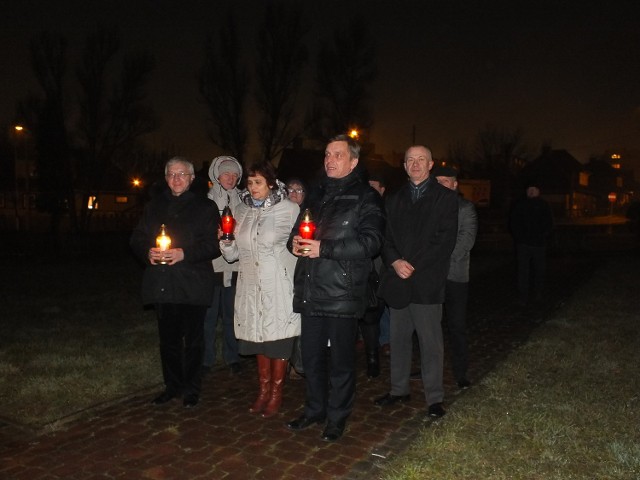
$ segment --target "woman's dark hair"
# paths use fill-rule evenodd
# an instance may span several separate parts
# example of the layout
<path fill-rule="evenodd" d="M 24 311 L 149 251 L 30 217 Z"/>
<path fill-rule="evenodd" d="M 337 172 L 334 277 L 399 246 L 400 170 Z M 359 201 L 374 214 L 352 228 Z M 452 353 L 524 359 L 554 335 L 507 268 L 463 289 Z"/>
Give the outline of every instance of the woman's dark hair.
<path fill-rule="evenodd" d="M 271 163 L 263 161 L 263 162 L 254 163 L 246 168 L 246 177 L 259 175 L 265 178 L 266 182 L 270 189 L 277 189 L 276 174 L 275 169 Z"/>

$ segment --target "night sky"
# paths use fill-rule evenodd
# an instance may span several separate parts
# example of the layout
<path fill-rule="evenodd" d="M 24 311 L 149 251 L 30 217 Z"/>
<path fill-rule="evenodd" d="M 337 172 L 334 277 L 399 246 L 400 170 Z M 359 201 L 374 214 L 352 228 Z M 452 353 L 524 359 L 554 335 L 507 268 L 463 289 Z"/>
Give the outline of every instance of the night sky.
<path fill-rule="evenodd" d="M 569 150 L 579 161 L 611 149 L 640 149 L 640 8 L 637 1 L 622 2 L 461 1 L 381 1 L 305 2 L 310 29 L 308 39 L 313 54 L 316 40 L 340 24 L 339 17 L 357 11 L 370 26 L 376 40 L 378 75 L 373 91 L 374 126 L 369 135 L 378 152 L 403 151 L 411 142 L 414 125 L 417 142 L 431 146 L 437 158 L 446 155 L 448 144 L 461 140 L 471 142 L 486 124 L 508 129 L 523 128 L 527 145 L 536 151 L 543 142 Z M 30 67 L 28 40 L 43 29 L 65 34 L 69 40 L 69 81 L 73 80 L 73 66 L 86 33 L 100 23 L 118 25 L 126 51 L 146 50 L 154 54 L 158 64 L 149 90 L 151 102 L 164 124 L 148 141 L 158 149 L 170 144 L 199 164 L 221 152 L 207 139 L 204 124 L 207 112 L 201 104 L 195 75 L 203 61 L 203 44 L 207 34 L 224 22 L 224 7 L 232 4 L 238 12 L 247 51 L 251 51 L 264 0 L 249 1 L 88 0 L 27 1 L 4 3 L 0 20 L 0 61 L 3 66 L 0 121 L 8 123 L 12 121 L 16 101 L 37 89 Z M 301 88 L 309 94 L 313 85 L 309 82 Z"/>

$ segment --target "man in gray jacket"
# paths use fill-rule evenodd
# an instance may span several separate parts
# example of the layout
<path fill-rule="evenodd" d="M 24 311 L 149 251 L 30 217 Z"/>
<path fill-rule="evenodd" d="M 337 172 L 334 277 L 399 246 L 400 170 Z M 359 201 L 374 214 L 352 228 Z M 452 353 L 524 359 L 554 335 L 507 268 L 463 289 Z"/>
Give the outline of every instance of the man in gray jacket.
<path fill-rule="evenodd" d="M 219 315 L 222 319 L 223 341 L 223 359 L 233 375 L 241 372 L 241 365 L 239 361 L 238 345 L 234 330 L 234 304 L 238 266 L 238 262 L 228 263 L 222 256 L 213 261 L 213 268 L 216 274 L 216 284 L 211 305 L 207 311 L 204 324 L 205 348 L 203 362 L 204 371 L 209 370 L 216 364 L 216 331 Z M 238 160 L 230 156 L 221 156 L 214 158 L 209 168 L 209 174 L 212 184 L 207 196 L 217 204 L 220 215 L 225 207 L 229 206 L 233 214 L 240 201 L 237 187 L 242 177 L 242 168 Z"/>
<path fill-rule="evenodd" d="M 466 312 L 468 299 L 470 252 L 475 242 L 478 225 L 476 210 L 472 202 L 459 195 L 458 200 L 458 231 L 455 246 L 451 256 L 445 291 L 445 301 L 444 310 L 449 332 L 452 351 L 452 362 L 453 372 L 459 388 L 465 389 L 469 387 L 470 383 L 467 376 L 468 362 L 468 353 L 466 337 Z M 431 173 L 440 184 L 454 191 L 458 191 L 457 170 L 450 167 L 437 167 Z"/>

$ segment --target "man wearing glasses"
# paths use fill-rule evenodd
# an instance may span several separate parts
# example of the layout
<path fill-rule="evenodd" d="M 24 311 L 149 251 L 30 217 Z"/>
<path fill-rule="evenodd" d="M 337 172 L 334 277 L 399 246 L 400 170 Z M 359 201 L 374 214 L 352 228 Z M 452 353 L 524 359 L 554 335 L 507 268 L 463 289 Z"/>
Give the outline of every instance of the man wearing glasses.
<path fill-rule="evenodd" d="M 153 305 L 156 311 L 160 341 L 160 353 L 165 390 L 151 402 L 155 405 L 164 404 L 181 395 L 185 409 L 197 406 L 199 399 L 203 350 L 203 327 L 205 313 L 213 295 L 214 279 L 211 261 L 220 256 L 217 233 L 220 217 L 215 203 L 205 197 L 194 194 L 189 189 L 195 178 L 193 164 L 183 157 L 174 157 L 165 165 L 165 178 L 168 188 L 153 198 L 145 208 L 142 217 L 131 235 L 130 244 L 135 254 L 146 265 L 142 287 L 142 300 L 145 305 Z M 163 224 L 171 240 L 170 248 L 162 251 L 156 247 L 156 238 Z"/>

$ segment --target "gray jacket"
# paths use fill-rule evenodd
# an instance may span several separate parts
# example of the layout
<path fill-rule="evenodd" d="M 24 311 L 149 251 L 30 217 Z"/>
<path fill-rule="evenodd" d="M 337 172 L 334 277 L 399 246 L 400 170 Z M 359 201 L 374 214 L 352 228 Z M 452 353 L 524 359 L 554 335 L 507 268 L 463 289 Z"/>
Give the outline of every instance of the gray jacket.
<path fill-rule="evenodd" d="M 469 282 L 470 252 L 475 242 L 478 226 L 477 213 L 473 203 L 467 200 L 462 197 L 458 197 L 458 229 L 455 247 L 451 255 L 449 271 L 447 280 L 458 282 Z"/>

